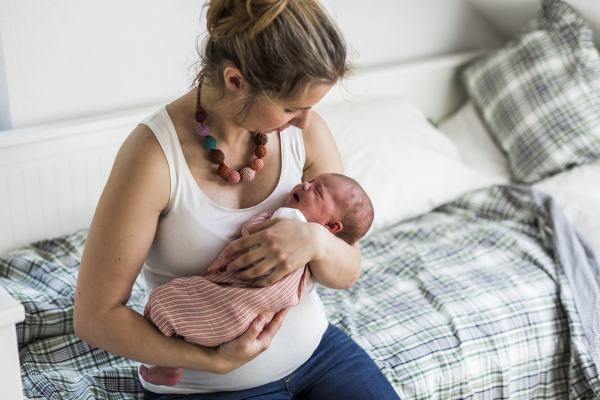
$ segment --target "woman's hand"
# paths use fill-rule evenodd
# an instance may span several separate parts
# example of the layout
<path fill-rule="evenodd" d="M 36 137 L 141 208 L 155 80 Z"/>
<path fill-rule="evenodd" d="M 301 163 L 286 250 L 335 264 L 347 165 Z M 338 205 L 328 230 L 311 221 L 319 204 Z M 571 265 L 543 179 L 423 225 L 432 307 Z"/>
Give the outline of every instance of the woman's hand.
<path fill-rule="evenodd" d="M 273 338 L 281 326 L 289 308 L 284 308 L 276 314 L 268 325 L 264 328 L 264 317 L 261 315 L 254 320 L 246 332 L 239 337 L 229 342 L 223 344 L 215 348 L 216 356 L 216 364 L 217 368 L 215 373 L 226 373 L 238 368 L 253 359 L 268 348 Z"/>
<path fill-rule="evenodd" d="M 258 277 L 270 271 L 268 275 L 254 282 L 253 286 L 260 287 L 269 286 L 295 270 L 304 266 L 309 262 L 317 258 L 321 250 L 319 245 L 323 242 L 319 239 L 322 232 L 331 235 L 325 228 L 317 224 L 281 218 L 275 218 L 253 226 L 248 229 L 250 235 L 234 241 L 224 249 L 226 257 L 231 256 L 237 258 L 228 265 L 227 270 L 231 272 L 239 271 L 239 279 L 250 279 Z M 255 246 L 259 246 L 246 253 L 244 251 Z"/>

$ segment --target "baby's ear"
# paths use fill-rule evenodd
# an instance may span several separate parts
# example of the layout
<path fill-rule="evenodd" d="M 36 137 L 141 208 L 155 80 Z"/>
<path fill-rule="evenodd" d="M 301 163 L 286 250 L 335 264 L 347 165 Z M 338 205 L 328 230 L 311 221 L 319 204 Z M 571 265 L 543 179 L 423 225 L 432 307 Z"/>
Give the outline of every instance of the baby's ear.
<path fill-rule="evenodd" d="M 335 233 L 336 233 L 342 230 L 343 226 L 340 220 L 334 220 L 324 225 L 330 232 Z"/>

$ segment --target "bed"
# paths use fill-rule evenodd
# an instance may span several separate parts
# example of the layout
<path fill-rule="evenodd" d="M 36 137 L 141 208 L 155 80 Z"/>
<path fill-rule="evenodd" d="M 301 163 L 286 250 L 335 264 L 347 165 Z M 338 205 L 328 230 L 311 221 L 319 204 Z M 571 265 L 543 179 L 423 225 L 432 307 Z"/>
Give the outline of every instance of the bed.
<path fill-rule="evenodd" d="M 539 85 L 523 95 L 524 82 L 514 77 L 501 77 L 495 65 L 507 65 L 504 57 L 516 57 L 508 66 L 548 62 L 548 46 L 538 61 L 519 52 L 527 30 L 500 51 L 459 53 L 365 71 L 349 84 L 358 97 L 334 88 L 316 109 L 328 123 L 337 142 L 348 175 L 360 181 L 374 202 L 376 217 L 370 232 L 361 241 L 363 255 L 361 279 L 352 288 L 341 291 L 318 287 L 330 321 L 354 338 L 371 356 L 403 399 L 594 399 L 600 397 L 600 266 L 600 174 L 599 129 L 582 129 L 592 137 L 571 139 L 580 146 L 568 158 L 561 150 L 559 160 L 537 161 L 523 171 L 523 155 L 515 150 L 518 140 L 503 134 L 508 131 L 532 136 L 532 130 L 523 130 L 523 119 L 543 128 L 543 144 L 552 121 L 528 118 L 535 110 L 518 119 L 513 114 L 540 91 Z M 143 399 L 134 362 L 82 343 L 73 333 L 72 312 L 77 270 L 93 212 L 119 145 L 138 122 L 160 106 L 7 132 L 0 139 L 0 292 L 0 378 L 6 398 L 52 399 Z M 576 65 L 589 81 L 585 116 L 600 95 L 600 62 L 589 47 L 590 60 L 581 59 L 581 41 Z M 539 24 L 549 17 L 586 31 L 563 3 L 546 0 L 546 14 L 536 17 Z M 137 280 L 128 305 L 141 313 L 145 304 L 141 279 Z M 572 92 L 553 91 L 552 103 L 564 95 L 572 105 Z M 506 86 L 518 91 L 515 98 L 506 95 Z M 528 150 L 526 160 L 543 157 Z M 558 70 L 556 59 L 550 59 L 553 72 Z M 486 93 L 495 81 L 497 93 Z M 575 30 L 559 29 L 572 36 Z M 493 102 L 502 97 L 507 103 Z"/>

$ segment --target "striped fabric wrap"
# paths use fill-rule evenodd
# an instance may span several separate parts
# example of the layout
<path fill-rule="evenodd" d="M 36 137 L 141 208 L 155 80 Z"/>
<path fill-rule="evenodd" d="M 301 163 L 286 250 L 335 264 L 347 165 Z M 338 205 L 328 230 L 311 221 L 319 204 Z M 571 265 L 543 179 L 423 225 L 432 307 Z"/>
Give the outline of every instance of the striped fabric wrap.
<path fill-rule="evenodd" d="M 208 347 L 214 347 L 238 337 L 246 331 L 255 318 L 262 314 L 265 318 L 265 323 L 269 323 L 276 313 L 285 307 L 296 306 L 302 299 L 306 289 L 311 280 L 311 274 L 308 265 L 290 273 L 274 284 L 263 288 L 252 287 L 252 284 L 263 276 L 247 280 L 237 279 L 237 273 L 228 272 L 225 268 L 234 258 L 224 257 L 222 252 L 210 268 L 215 267 L 220 269 L 213 271 L 206 271 L 200 276 L 179 278 L 153 290 L 144 311 L 144 315 L 166 336 L 180 335 L 188 342 Z M 265 212 L 247 222 L 242 229 L 242 235 L 247 236 L 249 227 L 270 219 L 274 212 Z"/>
<path fill-rule="evenodd" d="M 342 329 L 367 351 L 403 399 L 552 399 L 597 399 L 600 395 L 599 369 L 593 360 L 594 339 L 585 334 L 585 315 L 594 315 L 594 309 L 576 308 L 578 294 L 587 290 L 585 286 L 573 286 L 565 273 L 565 258 L 553 243 L 561 235 L 575 236 L 554 223 L 552 215 L 529 192 L 509 186 L 498 186 L 469 193 L 431 212 L 373 233 L 361 239 L 362 271 L 359 281 L 348 290 L 334 290 L 317 286 L 328 320 Z M 0 257 L 0 285 L 25 306 L 26 320 L 16 326 L 24 394 L 29 399 L 143 399 L 143 391 L 138 379 L 136 362 L 86 344 L 74 336 L 72 320 L 76 278 L 87 231 L 80 231 L 70 235 L 39 242 Z M 127 306 L 142 314 L 146 303 L 141 276 L 135 283 Z M 588 254 L 598 262 L 600 258 L 592 251 Z"/>

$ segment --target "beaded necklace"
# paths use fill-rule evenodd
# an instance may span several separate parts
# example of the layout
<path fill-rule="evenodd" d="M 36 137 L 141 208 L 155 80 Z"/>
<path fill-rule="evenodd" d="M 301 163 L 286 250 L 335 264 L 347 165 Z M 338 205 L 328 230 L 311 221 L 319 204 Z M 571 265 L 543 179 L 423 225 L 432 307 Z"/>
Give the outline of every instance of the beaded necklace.
<path fill-rule="evenodd" d="M 259 132 L 255 133 L 254 141 L 256 145 L 254 152 L 256 158 L 252 160 L 250 167 L 245 167 L 239 171 L 231 171 L 229 167 L 224 163 L 225 157 L 223 152 L 217 148 L 217 139 L 209 135 L 209 128 L 204 122 L 206 119 L 206 115 L 200 104 L 200 98 L 201 88 L 204 77 L 200 77 L 197 92 L 197 103 L 195 115 L 196 121 L 201 124 L 198 128 L 198 134 L 204 138 L 204 145 L 210 152 L 210 158 L 211 162 L 218 165 L 217 174 L 222 178 L 227 180 L 232 183 L 236 183 L 240 181 L 249 182 L 253 180 L 255 176 L 255 172 L 263 168 L 264 164 L 263 159 L 267 153 L 266 144 L 269 141 L 267 135 Z"/>

